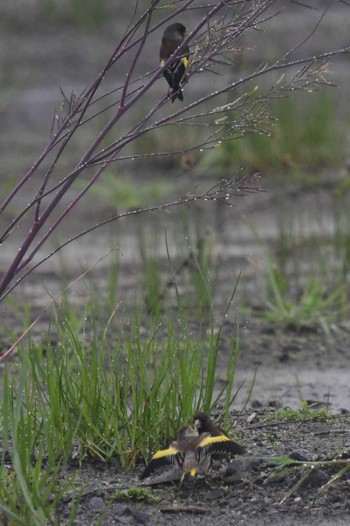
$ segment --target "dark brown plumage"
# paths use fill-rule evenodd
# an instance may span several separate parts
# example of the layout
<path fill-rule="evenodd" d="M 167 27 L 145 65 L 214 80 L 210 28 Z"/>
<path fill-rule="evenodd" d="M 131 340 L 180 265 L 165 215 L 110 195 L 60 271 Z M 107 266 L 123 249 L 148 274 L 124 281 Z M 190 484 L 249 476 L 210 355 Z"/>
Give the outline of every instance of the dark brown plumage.
<path fill-rule="evenodd" d="M 180 55 L 180 57 L 175 59 L 163 72 L 163 74 L 169 85 L 171 98 L 173 103 L 177 98 L 181 101 L 183 101 L 183 94 L 180 85 L 189 61 L 189 47 L 185 46 Z M 160 51 L 160 64 L 162 68 L 165 63 L 181 44 L 185 37 L 186 29 L 184 25 L 180 23 L 174 23 L 166 28 L 163 35 Z"/>

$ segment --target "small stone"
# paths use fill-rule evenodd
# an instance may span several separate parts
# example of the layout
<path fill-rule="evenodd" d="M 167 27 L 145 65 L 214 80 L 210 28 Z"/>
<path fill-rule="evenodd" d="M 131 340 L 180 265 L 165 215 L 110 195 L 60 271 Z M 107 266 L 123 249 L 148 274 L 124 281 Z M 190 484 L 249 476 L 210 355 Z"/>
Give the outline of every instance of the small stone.
<path fill-rule="evenodd" d="M 229 477 L 233 480 L 238 481 L 242 480 L 243 476 L 244 468 L 244 463 L 241 461 L 234 461 L 228 463 L 226 470 L 224 474 L 225 477 Z"/>
<path fill-rule="evenodd" d="M 135 524 L 135 523 L 132 516 L 127 515 L 123 515 L 123 516 L 118 517 L 115 522 L 117 524 L 126 525 Z M 111 524 L 110 518 L 108 518 L 103 525 L 104 526 L 110 526 Z"/>
<path fill-rule="evenodd" d="M 104 501 L 101 497 L 95 496 L 93 496 L 88 502 L 87 504 L 89 509 L 91 510 L 98 511 L 102 509 L 105 505 Z"/>
<path fill-rule="evenodd" d="M 130 509 L 124 504 L 118 503 L 113 506 L 112 511 L 113 515 L 120 517 L 121 516 L 125 514 L 130 512 Z"/>
<path fill-rule="evenodd" d="M 88 485 L 88 486 L 84 488 L 82 495 L 82 497 L 91 495 L 93 493 L 97 493 L 99 489 L 99 487 L 98 483 L 95 482 Z"/>
<path fill-rule="evenodd" d="M 133 512 L 134 520 L 140 524 L 148 524 L 150 520 L 150 516 L 145 512 L 141 510 L 137 510 Z"/>
<path fill-rule="evenodd" d="M 294 460 L 303 462 L 309 460 L 305 454 L 305 451 L 303 450 L 296 450 L 294 451 L 288 455 L 288 456 Z"/>
<path fill-rule="evenodd" d="M 237 497 L 233 497 L 229 499 L 228 503 L 229 507 L 233 508 L 239 505 L 240 502 L 238 498 Z"/>
<path fill-rule="evenodd" d="M 225 495 L 225 492 L 221 487 L 210 492 L 207 497 L 209 501 L 210 500 L 217 500 L 221 498 Z"/>
<path fill-rule="evenodd" d="M 326 474 L 320 469 L 316 468 L 311 471 L 310 472 L 303 482 L 302 486 L 305 487 L 309 487 L 311 488 L 318 487 L 325 483 L 327 479 L 327 478 Z"/>
<path fill-rule="evenodd" d="M 257 413 L 254 411 L 246 418 L 246 422 L 248 423 L 252 423 L 257 417 Z"/>
<path fill-rule="evenodd" d="M 299 496 L 295 498 L 294 497 L 294 502 L 297 503 L 301 502 L 302 498 Z"/>
<path fill-rule="evenodd" d="M 343 495 L 338 493 L 334 494 L 329 494 L 327 497 L 327 501 L 328 505 L 330 502 L 332 505 L 332 506 L 336 503 L 337 503 L 343 499 Z"/>
<path fill-rule="evenodd" d="M 268 406 L 275 409 L 281 409 L 283 406 L 281 401 L 279 400 L 271 400 L 268 402 Z"/>

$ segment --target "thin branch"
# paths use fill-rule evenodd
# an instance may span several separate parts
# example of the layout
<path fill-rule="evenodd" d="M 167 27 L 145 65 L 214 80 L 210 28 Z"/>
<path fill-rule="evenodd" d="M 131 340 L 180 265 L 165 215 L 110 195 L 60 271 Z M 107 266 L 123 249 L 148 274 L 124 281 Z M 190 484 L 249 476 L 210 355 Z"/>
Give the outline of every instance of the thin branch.
<path fill-rule="evenodd" d="M 263 105 L 293 89 L 303 89 L 310 85 L 312 89 L 328 82 L 322 77 L 322 67 L 328 58 L 349 52 L 349 47 L 301 59 L 290 60 L 291 54 L 300 48 L 314 34 L 325 15 L 325 11 L 312 31 L 302 42 L 272 64 L 264 64 L 246 76 L 173 111 L 166 115 L 158 115 L 163 106 L 169 103 L 169 98 L 163 97 L 147 111 L 139 121 L 107 146 L 102 148 L 102 143 L 124 115 L 149 91 L 168 65 L 181 56 L 185 47 L 189 45 L 196 47 L 184 83 L 201 70 L 212 71 L 217 75 L 217 69 L 234 63 L 230 55 L 236 49 L 235 45 L 247 30 L 260 28 L 263 23 L 279 13 L 269 11 L 275 0 L 244 1 L 240 0 L 221 0 L 208 4 L 194 5 L 194 0 L 183 2 L 172 2 L 174 11 L 152 26 L 151 20 L 155 7 L 160 8 L 158 0 L 152 0 L 143 14 L 136 20 L 137 5 L 122 38 L 102 70 L 88 88 L 77 97 L 73 92 L 69 99 L 62 93 L 65 102 L 66 114 L 58 114 L 56 127 L 52 128 L 52 136 L 42 154 L 4 200 L 0 208 L 0 214 L 6 208 L 26 182 L 38 174 L 38 169 L 46 159 L 50 161 L 34 198 L 4 231 L 0 242 L 5 240 L 31 208 L 35 206 L 33 222 L 0 284 L 0 300 L 20 281 L 12 282 L 22 272 L 21 281 L 31 270 L 23 272 L 34 256 L 64 219 L 90 189 L 110 163 L 129 157 L 121 154 L 124 148 L 147 133 L 170 125 L 200 127 L 209 126 L 213 130 L 202 140 L 181 151 L 191 151 L 197 147 L 212 148 L 220 141 L 258 131 L 264 131 L 264 125 L 268 122 Z M 169 21 L 190 10 L 199 8 L 205 11 L 202 17 L 178 48 L 163 66 L 134 79 L 132 77 L 148 36 Z M 79 129 L 114 108 L 113 114 L 85 150 L 69 173 L 57 183 L 53 183 L 53 175 L 69 143 Z M 266 93 L 258 96 L 254 89 L 232 102 L 198 112 L 200 105 L 209 104 L 224 94 L 231 93 L 267 74 L 294 68 L 299 68 L 290 83 L 277 84 Z M 134 53 L 129 61 L 129 68 L 124 85 L 103 94 L 99 93 L 102 83 L 110 69 L 130 52 Z M 57 218 L 49 223 L 49 219 L 75 181 L 91 166 L 97 167 L 84 186 L 61 211 Z M 94 104 L 115 93 L 120 93 L 113 102 L 100 109 L 92 109 Z M 233 109 L 240 112 L 239 118 L 233 122 L 228 114 Z M 146 212 L 155 209 L 163 209 L 162 205 L 125 214 Z M 47 223 L 46 229 L 39 240 L 39 233 Z M 182 203 L 181 199 L 163 208 Z M 221 116 L 218 120 L 211 121 L 214 116 Z M 154 154 L 144 154 L 149 157 Z"/>
<path fill-rule="evenodd" d="M 10 348 L 0 355 L 0 363 L 4 362 L 12 353 L 18 346 L 21 342 L 29 333 L 36 324 L 53 304 L 71 288 L 79 281 L 83 278 L 95 267 L 105 258 L 108 254 L 101 258 L 76 278 L 72 281 L 61 291 L 46 305 L 35 319 L 26 329 L 20 336 L 11 346 Z"/>
<path fill-rule="evenodd" d="M 119 219 L 156 211 L 160 211 L 184 204 L 189 204 L 195 201 L 201 200 L 210 201 L 228 201 L 231 192 L 236 192 L 235 195 L 244 195 L 244 192 L 262 191 L 258 188 L 251 187 L 245 182 L 253 180 L 257 173 L 249 177 L 239 174 L 229 179 L 225 178 L 203 192 L 199 193 L 188 194 L 168 203 L 138 209 L 118 214 L 106 219 L 76 235 L 65 242 L 29 269 L 6 290 L 0 297 L 0 302 L 8 296 L 16 286 L 20 283 L 32 272 L 66 246 L 76 241 L 82 237 L 106 225 Z M 232 207 L 232 203 L 227 203 Z"/>

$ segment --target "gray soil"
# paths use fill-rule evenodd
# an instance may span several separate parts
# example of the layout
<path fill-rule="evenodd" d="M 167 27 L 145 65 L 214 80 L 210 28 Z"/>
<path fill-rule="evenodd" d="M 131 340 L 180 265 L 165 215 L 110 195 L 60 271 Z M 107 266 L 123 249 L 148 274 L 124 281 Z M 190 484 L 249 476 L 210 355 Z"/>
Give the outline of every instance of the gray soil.
<path fill-rule="evenodd" d="M 242 339 L 242 348 L 235 380 L 235 386 L 246 380 L 234 403 L 236 409 L 244 406 L 255 374 L 253 393 L 242 416 L 234 414 L 234 438 L 247 448 L 247 456 L 264 457 L 297 454 L 310 461 L 349 458 L 350 444 L 350 408 L 348 364 L 349 326 L 346 321 L 334 326 L 328 336 L 320 329 L 283 329 L 266 321 L 261 315 L 263 300 L 257 292 L 256 266 L 263 256 L 243 217 L 247 214 L 260 229 L 263 238 L 273 250 L 276 232 L 275 217 L 279 215 L 281 192 L 271 191 L 262 194 L 258 193 L 238 199 L 235 208 L 211 208 L 207 223 L 209 239 L 213 240 L 214 263 L 211 277 L 218 323 L 223 314 L 239 273 L 243 271 L 234 302 L 223 328 L 220 346 L 218 375 L 224 375 L 224 365 L 230 342 L 239 322 Z M 322 488 L 340 468 L 315 468 L 296 491 L 282 503 L 288 492 L 311 468 L 293 468 L 286 471 L 269 461 L 235 461 L 203 479 L 194 480 L 182 487 L 176 481 L 148 487 L 148 499 L 139 501 L 115 495 L 118 489 L 139 487 L 139 475 L 144 465 L 141 458 L 131 472 L 122 472 L 117 465 L 111 466 L 86 458 L 81 468 L 72 461 L 62 476 L 75 476 L 75 490 L 62 502 L 58 512 L 61 524 L 68 524 L 73 499 L 82 493 L 77 517 L 74 524 L 78 526 L 100 524 L 160 524 L 247 525 L 318 525 L 347 525 L 349 521 L 350 478 L 348 473 L 326 488 Z M 331 228 L 332 220 L 329 191 L 326 183 L 323 188 L 309 194 L 283 191 L 283 210 L 293 210 L 296 218 L 310 216 L 309 227 L 321 220 L 318 215 L 322 201 L 322 221 Z M 135 242 L 136 225 L 128 224 L 128 234 L 116 235 L 123 252 L 118 298 L 130 299 L 142 294 L 135 276 L 141 264 L 138 256 L 130 250 L 129 241 Z M 317 408 L 328 407 L 332 416 L 313 421 L 309 415 L 296 422 L 289 421 L 266 423 L 263 418 L 280 406 L 300 407 L 301 399 L 317 403 Z M 33 316 L 44 304 L 42 280 L 53 290 L 59 289 L 60 284 L 52 266 L 50 270 L 34 278 L 24 289 L 27 299 L 34 298 Z M 80 263 L 82 267 L 89 261 L 94 261 L 108 249 L 111 237 L 100 235 L 97 245 L 92 239 L 81 243 Z M 69 298 L 79 311 L 87 298 L 86 285 L 80 282 Z M 160 253 L 159 261 L 163 283 L 167 283 L 172 276 L 166 257 Z M 164 224 L 170 237 L 178 224 L 176 212 Z M 107 268 L 97 269 L 93 282 L 103 288 Z M 197 321 L 195 314 L 190 322 L 191 332 L 194 336 L 203 328 L 203 321 Z M 204 204 L 202 209 L 189 210 L 200 222 L 209 209 Z M 46 330 L 47 322 L 45 318 L 33 329 L 37 338 Z M 179 285 L 185 287 L 186 279 L 180 274 L 178 278 Z M 151 217 L 146 224 L 151 229 L 154 222 Z M 176 259 L 176 266 L 181 267 L 181 256 Z M 310 231 L 304 233 L 309 240 Z"/>
<path fill-rule="evenodd" d="M 163 483 L 150 488 L 147 497 L 140 501 L 118 495 L 120 489 L 141 486 L 137 476 L 143 468 L 137 466 L 132 473 L 120 473 L 117 468 L 108 468 L 103 464 L 85 464 L 77 480 L 77 488 L 82 481 L 86 484 L 75 525 L 93 524 L 95 519 L 102 514 L 104 525 L 120 524 L 181 525 L 187 524 L 222 525 L 232 524 L 247 525 L 345 525 L 349 524 L 349 503 L 350 481 L 349 473 L 325 489 L 325 485 L 340 468 L 309 468 L 292 467 L 282 469 L 273 462 L 266 460 L 249 459 L 249 455 L 269 457 L 280 455 L 291 455 L 295 459 L 311 461 L 337 459 L 349 459 L 350 434 L 349 427 L 350 417 L 338 415 L 328 419 L 290 421 L 266 423 L 261 419 L 267 412 L 260 410 L 249 424 L 247 415 L 239 417 L 235 432 L 235 438 L 248 449 L 245 461 L 235 460 L 222 466 L 204 479 L 192 480 L 180 487 L 178 482 Z M 63 524 L 70 510 L 73 494 L 61 506 L 60 514 Z M 286 499 L 288 492 L 303 478 L 302 484 Z M 73 473 L 77 467 L 71 466 L 67 473 Z"/>

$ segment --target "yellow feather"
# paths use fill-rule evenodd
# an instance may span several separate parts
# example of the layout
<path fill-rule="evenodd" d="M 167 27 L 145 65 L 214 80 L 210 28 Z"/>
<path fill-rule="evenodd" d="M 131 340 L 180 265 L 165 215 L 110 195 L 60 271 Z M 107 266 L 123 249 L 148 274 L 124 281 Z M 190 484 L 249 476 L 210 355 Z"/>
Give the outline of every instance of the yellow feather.
<path fill-rule="evenodd" d="M 184 63 L 185 68 L 187 68 L 189 63 L 188 59 L 185 57 L 182 58 L 183 65 Z"/>
<path fill-rule="evenodd" d="M 169 456 L 172 456 L 177 454 L 177 450 L 174 448 L 170 447 L 170 448 L 164 450 L 160 450 L 155 453 L 152 458 L 152 460 Z"/>
<path fill-rule="evenodd" d="M 214 437 L 210 436 L 205 438 L 199 443 L 198 447 L 204 447 L 212 444 L 226 441 L 230 441 L 230 438 L 224 435 L 219 435 L 221 436 L 216 436 Z"/>
<path fill-rule="evenodd" d="M 160 65 L 160 67 L 163 67 L 165 63 L 165 61 L 163 60 L 161 60 Z"/>

